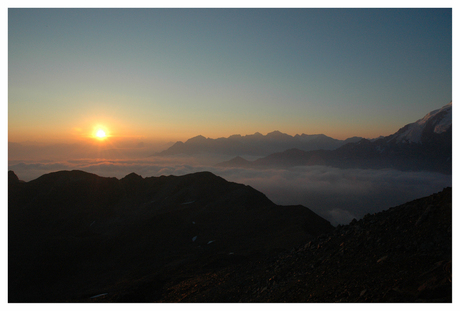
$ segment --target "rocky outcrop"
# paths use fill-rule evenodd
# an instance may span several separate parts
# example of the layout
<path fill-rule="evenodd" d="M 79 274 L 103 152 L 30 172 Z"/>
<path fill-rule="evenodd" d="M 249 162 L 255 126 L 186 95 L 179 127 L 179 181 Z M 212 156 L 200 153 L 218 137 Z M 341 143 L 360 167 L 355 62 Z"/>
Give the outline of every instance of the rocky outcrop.
<path fill-rule="evenodd" d="M 162 301 L 203 302 L 362 302 L 452 302 L 452 191 L 450 187 L 441 192 L 373 215 L 367 215 L 359 221 L 353 220 L 349 225 L 337 227 L 331 234 L 324 234 L 301 246 L 279 255 L 220 271 L 211 275 L 200 275 L 177 284 L 165 285 L 168 290 Z"/>

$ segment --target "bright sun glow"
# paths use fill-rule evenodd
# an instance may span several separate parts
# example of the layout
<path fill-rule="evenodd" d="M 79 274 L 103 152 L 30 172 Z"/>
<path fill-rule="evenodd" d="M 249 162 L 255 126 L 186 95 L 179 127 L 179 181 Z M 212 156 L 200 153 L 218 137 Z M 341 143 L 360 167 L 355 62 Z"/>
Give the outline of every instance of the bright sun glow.
<path fill-rule="evenodd" d="M 105 138 L 106 136 L 106 134 L 104 130 L 100 129 L 96 132 L 96 137 L 101 138 Z"/>
<path fill-rule="evenodd" d="M 92 135 L 93 135 L 93 137 L 101 141 L 106 139 L 107 137 L 108 139 L 108 134 L 107 129 L 99 126 L 95 128 Z"/>

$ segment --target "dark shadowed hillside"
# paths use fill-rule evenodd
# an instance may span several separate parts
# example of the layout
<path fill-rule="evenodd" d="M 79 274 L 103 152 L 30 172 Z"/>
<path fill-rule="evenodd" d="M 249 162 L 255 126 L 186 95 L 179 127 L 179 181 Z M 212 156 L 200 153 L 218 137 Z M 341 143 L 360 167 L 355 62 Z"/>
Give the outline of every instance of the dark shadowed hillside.
<path fill-rule="evenodd" d="M 9 302 L 287 302 L 452 302 L 452 191 L 450 187 L 439 193 L 404 204 L 333 229 L 328 222 L 301 206 L 280 207 L 274 204 L 262 194 L 247 186 L 228 182 L 210 173 L 144 178 L 133 173 L 122 179 L 105 178 L 79 171 L 64 171 L 45 175 L 29 183 L 21 182 L 13 172 L 9 172 L 9 277 L 8 284 Z"/>
<path fill-rule="evenodd" d="M 452 188 L 446 188 L 442 192 L 404 204 L 376 214 L 368 215 L 358 221 L 354 220 L 349 225 L 337 227 L 332 233 L 322 235 L 288 252 L 283 252 L 276 256 L 268 256 L 264 259 L 247 262 L 215 272 L 191 276 L 183 282 L 166 284 L 164 297 L 159 301 L 202 302 L 452 302 Z"/>
<path fill-rule="evenodd" d="M 310 240 L 315 236 L 332 230 L 330 223 L 303 206 L 277 206 L 261 193 L 248 186 L 229 182 L 210 173 L 205 172 L 181 176 L 165 176 L 144 178 L 133 173 L 121 179 L 101 177 L 81 171 L 62 171 L 44 175 L 29 182 L 21 182 L 13 172 L 9 172 L 8 222 L 9 302 L 79 301 L 107 292 L 112 294 L 127 292 L 126 296 L 117 296 L 119 300 L 140 301 L 153 301 L 157 299 L 157 290 L 166 282 L 174 282 L 183 277 L 179 272 L 183 269 L 200 273 L 211 271 L 287 249 Z M 153 291 L 144 294 L 131 293 L 133 286 L 144 284 Z"/>

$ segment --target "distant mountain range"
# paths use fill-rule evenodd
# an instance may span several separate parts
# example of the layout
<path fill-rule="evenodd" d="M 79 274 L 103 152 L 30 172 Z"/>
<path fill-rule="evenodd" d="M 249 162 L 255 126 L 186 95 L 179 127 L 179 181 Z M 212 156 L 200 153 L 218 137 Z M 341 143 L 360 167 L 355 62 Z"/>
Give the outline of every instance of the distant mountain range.
<path fill-rule="evenodd" d="M 227 181 L 211 173 L 204 172 L 180 176 L 142 177 L 133 173 L 121 179 L 102 177 L 81 171 L 61 171 L 47 174 L 28 182 L 21 181 L 13 172 L 8 171 L 8 286 L 9 302 L 52 302 L 85 299 L 116 290 L 123 292 L 123 288 L 137 284 L 149 288 L 151 294 L 163 279 L 183 278 L 180 272 L 184 267 L 197 271 L 203 267 L 216 268 L 279 250 L 287 250 L 316 236 L 334 230 L 331 224 L 304 206 L 280 206 L 273 203 L 263 194 L 248 186 Z M 157 279 L 141 285 L 144 277 Z M 127 300 L 134 298 L 118 297 Z"/>
<path fill-rule="evenodd" d="M 233 135 L 227 138 L 210 139 L 200 135 L 189 139 L 185 143 L 179 141 L 164 151 L 154 154 L 157 156 L 164 156 L 184 154 L 188 155 L 192 155 L 208 153 L 209 154 L 236 155 L 263 156 L 293 148 L 297 148 L 305 151 L 321 149 L 328 150 L 332 150 L 350 142 L 360 141 L 361 137 L 354 137 L 343 140 L 335 139 L 322 134 L 308 135 L 304 134 L 292 136 L 279 131 L 275 131 L 264 135 L 257 133 L 250 135 Z"/>
<path fill-rule="evenodd" d="M 404 126 L 394 134 L 373 140 L 361 139 L 359 141 L 346 144 L 334 150 L 320 150 L 306 151 L 295 148 L 288 149 L 282 152 L 274 153 L 262 158 L 252 161 L 248 161 L 239 156 L 228 161 L 220 163 L 217 166 L 230 167 L 252 167 L 256 168 L 271 167 L 284 167 L 318 165 L 323 165 L 344 168 L 392 168 L 402 170 L 428 170 L 451 174 L 452 170 L 452 102 L 441 108 L 428 113 L 425 117 L 413 123 Z"/>

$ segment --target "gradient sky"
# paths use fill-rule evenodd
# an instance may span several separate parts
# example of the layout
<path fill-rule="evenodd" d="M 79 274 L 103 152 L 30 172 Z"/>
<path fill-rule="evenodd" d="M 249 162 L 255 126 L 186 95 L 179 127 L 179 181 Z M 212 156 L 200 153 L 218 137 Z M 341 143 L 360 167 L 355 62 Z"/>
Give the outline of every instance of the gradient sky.
<path fill-rule="evenodd" d="M 323 134 L 340 139 L 356 136 L 371 138 L 391 134 L 404 125 L 415 121 L 431 111 L 447 104 L 452 100 L 452 9 L 8 9 L 8 129 L 9 141 L 69 142 L 87 139 L 98 124 L 105 127 L 113 138 L 182 140 L 198 135 L 215 138 L 239 134 L 267 133 L 276 130 L 290 134 Z"/>

